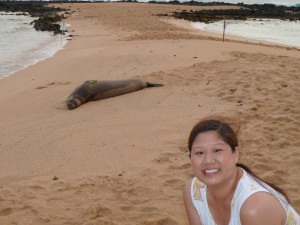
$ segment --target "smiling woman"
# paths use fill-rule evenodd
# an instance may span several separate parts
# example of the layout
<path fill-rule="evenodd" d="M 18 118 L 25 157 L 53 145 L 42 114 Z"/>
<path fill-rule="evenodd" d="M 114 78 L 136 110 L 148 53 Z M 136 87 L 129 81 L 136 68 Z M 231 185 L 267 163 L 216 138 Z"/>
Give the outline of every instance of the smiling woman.
<path fill-rule="evenodd" d="M 184 200 L 188 218 L 191 225 L 253 225 L 253 224 L 260 225 L 300 225 L 300 220 L 299 216 L 289 203 L 289 200 L 283 190 L 276 186 L 266 182 L 253 173 L 248 167 L 238 162 L 239 160 L 239 150 L 237 137 L 233 129 L 225 121 L 218 119 L 208 119 L 198 122 L 191 131 L 188 143 L 192 169 L 195 177 L 188 182 L 184 191 Z"/>

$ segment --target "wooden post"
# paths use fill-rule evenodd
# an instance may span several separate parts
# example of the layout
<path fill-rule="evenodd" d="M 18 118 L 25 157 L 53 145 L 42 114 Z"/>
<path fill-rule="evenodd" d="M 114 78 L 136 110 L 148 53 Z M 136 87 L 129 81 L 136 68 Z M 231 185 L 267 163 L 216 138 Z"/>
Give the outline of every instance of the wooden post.
<path fill-rule="evenodd" d="M 224 20 L 223 31 L 223 43 L 225 39 L 225 34 L 226 24 L 227 24 L 226 20 Z"/>
<path fill-rule="evenodd" d="M 62 45 L 62 36 L 64 35 L 64 31 L 68 30 L 67 29 L 67 27 L 65 23 L 63 22 L 64 23 L 60 24 L 61 36 L 61 42 L 60 49 Z"/>

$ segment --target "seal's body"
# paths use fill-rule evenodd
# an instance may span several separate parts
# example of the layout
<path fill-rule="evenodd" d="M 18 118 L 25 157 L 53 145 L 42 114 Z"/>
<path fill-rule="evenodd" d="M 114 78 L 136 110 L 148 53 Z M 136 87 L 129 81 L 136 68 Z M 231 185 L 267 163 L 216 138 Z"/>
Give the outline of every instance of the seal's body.
<path fill-rule="evenodd" d="M 116 96 L 132 92 L 143 89 L 149 87 L 156 87 L 163 86 L 162 84 L 158 84 L 147 82 L 141 80 L 135 79 L 128 80 L 124 80 L 104 81 L 90 80 L 86 81 L 81 85 L 74 90 L 67 99 L 66 104 L 69 109 L 74 109 L 85 103 L 89 101 L 93 101 L 102 99 Z"/>

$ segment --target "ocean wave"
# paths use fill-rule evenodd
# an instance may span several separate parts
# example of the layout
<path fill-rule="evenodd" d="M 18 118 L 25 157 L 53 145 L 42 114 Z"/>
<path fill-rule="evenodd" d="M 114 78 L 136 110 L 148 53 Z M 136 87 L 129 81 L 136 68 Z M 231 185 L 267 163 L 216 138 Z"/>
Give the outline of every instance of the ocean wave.
<path fill-rule="evenodd" d="M 0 15 L 0 21 L 1 25 L 0 30 L 0 66 L 1 64 L 0 73 L 0 78 L 6 77 L 17 71 L 23 69 L 44 59 L 52 56 L 66 44 L 68 38 L 55 35 L 52 34 L 52 32 L 48 32 L 36 31 L 30 23 L 32 21 L 32 17 L 26 16 L 21 16 L 9 14 L 10 15 Z"/>

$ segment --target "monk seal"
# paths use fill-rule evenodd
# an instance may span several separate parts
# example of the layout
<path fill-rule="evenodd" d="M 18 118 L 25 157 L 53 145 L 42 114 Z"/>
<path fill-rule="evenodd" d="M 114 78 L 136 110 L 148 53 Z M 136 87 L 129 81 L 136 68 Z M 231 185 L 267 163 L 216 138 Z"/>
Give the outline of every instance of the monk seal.
<path fill-rule="evenodd" d="M 66 101 L 66 106 L 67 104 L 68 109 L 74 109 L 85 103 L 89 101 L 93 101 L 102 99 L 116 96 L 140 90 L 145 88 L 152 87 L 156 87 L 163 86 L 162 84 L 158 84 L 144 81 L 136 79 L 130 79 L 126 80 L 110 80 L 104 81 L 92 80 L 88 80 L 74 90 L 69 96 Z"/>

